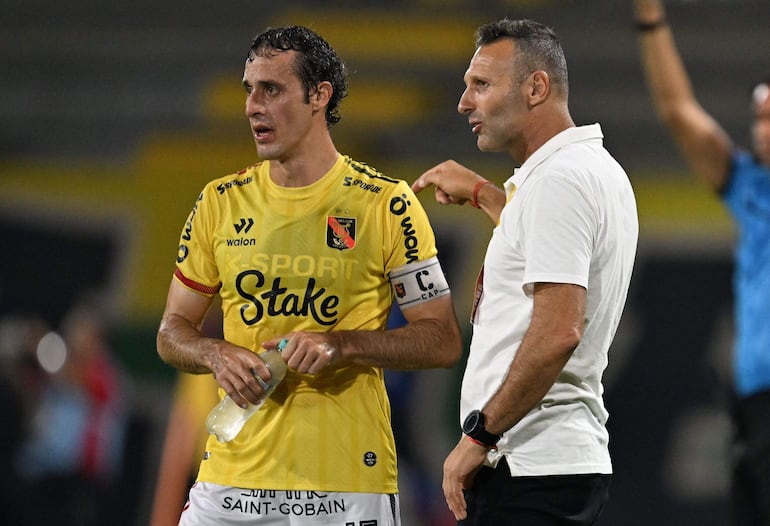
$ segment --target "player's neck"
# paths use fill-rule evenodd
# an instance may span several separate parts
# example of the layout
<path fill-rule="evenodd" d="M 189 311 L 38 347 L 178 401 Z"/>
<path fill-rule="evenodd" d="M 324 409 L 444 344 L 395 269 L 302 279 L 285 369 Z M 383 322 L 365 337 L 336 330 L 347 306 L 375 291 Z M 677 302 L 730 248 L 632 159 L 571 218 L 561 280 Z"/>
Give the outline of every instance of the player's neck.
<path fill-rule="evenodd" d="M 340 156 L 327 133 L 326 138 L 314 142 L 312 147 L 301 148 L 300 152 L 282 159 L 274 159 L 270 161 L 270 177 L 277 185 L 288 187 L 298 187 L 307 186 L 321 179 L 332 167 Z"/>

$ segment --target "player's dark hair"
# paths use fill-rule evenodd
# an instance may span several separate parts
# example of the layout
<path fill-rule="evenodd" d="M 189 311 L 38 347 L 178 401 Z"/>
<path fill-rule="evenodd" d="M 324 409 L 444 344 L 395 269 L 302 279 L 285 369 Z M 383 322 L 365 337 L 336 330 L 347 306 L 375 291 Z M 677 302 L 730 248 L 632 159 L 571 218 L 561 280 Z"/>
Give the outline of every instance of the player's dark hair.
<path fill-rule="evenodd" d="M 308 28 L 300 26 L 284 26 L 275 28 L 269 28 L 254 38 L 249 49 L 247 60 L 251 61 L 257 56 L 269 56 L 277 52 L 294 51 L 298 53 L 295 65 L 297 74 L 305 87 L 306 93 L 306 102 L 309 102 L 310 94 L 315 92 L 319 83 L 326 81 L 330 82 L 333 89 L 332 94 L 326 109 L 326 117 L 327 125 L 331 126 L 341 120 L 339 109 L 340 102 L 347 94 L 346 67 L 326 40 Z"/>
<path fill-rule="evenodd" d="M 505 18 L 480 26 L 477 30 L 475 36 L 476 48 L 487 45 L 503 38 L 509 38 L 515 41 L 517 49 L 516 59 L 520 68 L 521 76 L 517 81 L 521 82 L 533 72 L 538 70 L 542 70 L 548 73 L 552 83 L 562 94 L 566 99 L 568 95 L 568 74 L 565 56 L 556 34 L 551 28 L 529 19 L 512 20 Z"/>

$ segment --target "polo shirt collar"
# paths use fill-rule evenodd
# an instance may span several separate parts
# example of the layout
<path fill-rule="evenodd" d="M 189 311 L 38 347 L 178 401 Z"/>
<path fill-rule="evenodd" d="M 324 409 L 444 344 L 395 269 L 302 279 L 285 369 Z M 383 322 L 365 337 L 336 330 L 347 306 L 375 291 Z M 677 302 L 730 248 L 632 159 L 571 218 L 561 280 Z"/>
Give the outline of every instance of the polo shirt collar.
<path fill-rule="evenodd" d="M 534 168 L 544 161 L 554 153 L 563 147 L 572 144 L 588 140 L 603 139 L 603 134 L 599 123 L 573 127 L 564 130 L 550 139 L 532 154 L 520 167 L 515 169 L 513 174 L 504 184 L 506 195 L 510 195 L 515 188 L 520 188 Z"/>

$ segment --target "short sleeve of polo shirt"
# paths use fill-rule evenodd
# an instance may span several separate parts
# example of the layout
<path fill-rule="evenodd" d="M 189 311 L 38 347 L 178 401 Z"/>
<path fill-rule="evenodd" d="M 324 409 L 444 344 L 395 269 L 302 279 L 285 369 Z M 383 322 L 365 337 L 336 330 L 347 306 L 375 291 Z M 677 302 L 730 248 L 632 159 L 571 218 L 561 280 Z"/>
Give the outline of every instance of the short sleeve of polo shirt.
<path fill-rule="evenodd" d="M 587 287 L 594 235 L 594 214 L 588 201 L 581 190 L 564 176 L 549 174 L 536 180 L 527 182 L 533 186 L 528 189 L 522 215 L 523 243 L 525 266 L 523 282 L 526 291 L 531 291 L 534 283 L 541 282 L 574 284 Z"/>

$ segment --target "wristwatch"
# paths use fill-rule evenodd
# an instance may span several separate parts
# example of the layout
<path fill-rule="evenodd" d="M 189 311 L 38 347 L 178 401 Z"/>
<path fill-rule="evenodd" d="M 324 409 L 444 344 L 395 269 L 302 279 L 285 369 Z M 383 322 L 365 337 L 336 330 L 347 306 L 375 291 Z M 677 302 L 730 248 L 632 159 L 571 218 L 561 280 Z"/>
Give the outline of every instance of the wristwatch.
<path fill-rule="evenodd" d="M 462 427 L 463 433 L 470 437 L 474 441 L 489 448 L 494 448 L 502 436 L 491 433 L 485 429 L 485 415 L 479 410 L 472 410 L 468 415 L 465 420 Z"/>

